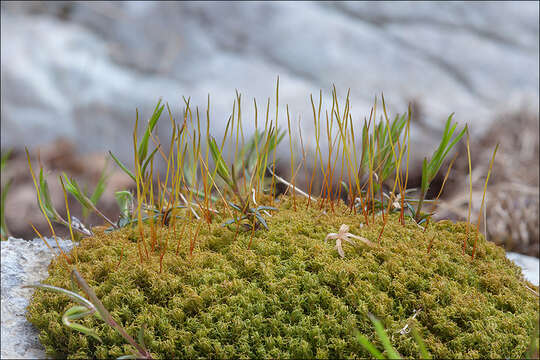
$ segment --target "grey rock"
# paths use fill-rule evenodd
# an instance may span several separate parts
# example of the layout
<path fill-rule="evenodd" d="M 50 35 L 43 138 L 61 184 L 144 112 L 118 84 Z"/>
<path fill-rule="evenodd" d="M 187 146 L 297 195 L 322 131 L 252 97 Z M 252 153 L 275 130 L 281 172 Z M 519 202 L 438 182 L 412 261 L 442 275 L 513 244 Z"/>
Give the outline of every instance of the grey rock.
<path fill-rule="evenodd" d="M 529 281 L 533 284 L 537 286 L 539 285 L 539 271 L 540 273 L 539 258 L 512 252 L 507 252 L 506 256 L 522 269 L 523 274 L 525 279 Z"/>
<path fill-rule="evenodd" d="M 34 289 L 24 289 L 20 286 L 39 282 L 48 276 L 47 269 L 53 255 L 41 239 L 35 239 L 31 241 L 9 238 L 8 241 L 1 241 L 1 348 L 1 358 L 45 358 L 45 352 L 38 340 L 38 331 L 25 319 L 25 310 Z M 523 269 L 524 277 L 537 286 L 539 277 L 539 259 L 514 253 L 508 253 L 508 257 Z M 59 245 L 66 251 L 72 249 L 73 245 L 71 241 L 59 239 Z M 49 244 L 57 251 L 56 245 L 53 239 L 48 239 Z"/>
<path fill-rule="evenodd" d="M 134 110 L 138 106 L 142 118 L 147 119 L 159 96 L 169 102 L 179 118 L 182 105 L 181 95 L 191 96 L 191 104 L 206 108 L 207 93 L 211 93 L 211 115 L 216 135 L 223 131 L 232 106 L 235 88 L 243 94 L 246 132 L 253 131 L 251 101 L 254 96 L 263 107 L 268 96 L 273 97 L 276 76 L 280 74 L 280 102 L 289 104 L 294 120 L 302 116 L 305 140 L 312 139 L 310 94 L 323 89 L 325 103 L 329 104 L 329 91 L 334 82 L 342 98 L 350 87 L 355 121 L 367 116 L 374 97 L 384 91 L 391 113 L 404 112 L 409 101 L 420 102 L 423 121 L 412 125 L 413 162 L 417 162 L 434 148 L 436 139 L 448 115 L 456 111 L 456 121 L 470 123 L 473 135 L 483 132 L 500 112 L 529 106 L 536 113 L 539 83 L 538 60 L 539 45 L 538 2 L 446 2 L 375 2 L 330 3 L 288 2 L 120 2 L 114 3 L 46 2 L 32 4 L 2 3 L 2 146 L 45 142 L 59 135 L 65 135 L 79 143 L 85 151 L 105 151 L 111 149 L 126 160 L 131 160 L 129 131 L 133 126 Z M 281 125 L 285 124 L 284 105 L 280 111 Z M 165 136 L 168 132 L 165 121 L 160 133 Z"/>
<path fill-rule="evenodd" d="M 178 86 L 165 79 L 152 77 L 142 77 L 136 73 L 129 72 L 109 61 L 105 55 L 106 51 L 100 39 L 77 24 L 58 24 L 55 20 L 44 17 L 33 18 L 15 15 L 9 16 L 2 12 L 2 146 L 10 147 L 28 143 L 43 144 L 53 140 L 60 135 L 66 137 L 77 143 L 82 151 L 99 150 L 104 152 L 109 149 L 117 153 L 126 153 L 122 149 L 130 148 L 129 134 L 132 130 L 136 104 L 150 104 L 161 95 L 168 98 L 176 98 Z M 150 109 L 142 107 L 143 112 Z"/>
<path fill-rule="evenodd" d="M 20 286 L 34 284 L 47 278 L 48 274 L 47 270 L 53 255 L 40 238 L 32 241 L 28 241 L 21 239 L 10 238 L 1 242 L 1 358 L 18 358 L 37 359 L 46 357 L 43 346 L 39 343 L 38 332 L 26 319 L 25 315 L 29 300 L 34 290 Z M 72 242 L 58 239 L 59 244 L 65 252 L 72 248 Z M 47 239 L 50 246 L 56 251 L 59 251 L 54 239 Z"/>

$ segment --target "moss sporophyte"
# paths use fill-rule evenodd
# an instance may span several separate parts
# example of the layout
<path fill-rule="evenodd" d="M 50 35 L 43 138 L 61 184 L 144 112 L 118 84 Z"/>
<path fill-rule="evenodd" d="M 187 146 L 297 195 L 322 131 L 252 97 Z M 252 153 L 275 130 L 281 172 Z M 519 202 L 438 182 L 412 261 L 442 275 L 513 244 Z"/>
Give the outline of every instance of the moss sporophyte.
<path fill-rule="evenodd" d="M 67 221 L 52 206 L 42 168 L 37 179 L 32 169 L 40 206 L 47 219 L 60 224 L 70 227 L 73 239 L 80 235 L 79 245 L 51 261 L 48 279 L 37 285 L 26 316 L 40 331 L 40 340 L 50 356 L 74 358 L 179 358 L 190 357 L 322 358 L 411 357 L 471 358 L 490 357 L 520 358 L 538 356 L 538 288 L 523 279 L 520 269 L 505 257 L 504 250 L 486 241 L 477 224 L 429 221 L 432 214 L 421 210 L 438 199 L 424 199 L 429 185 L 444 164 L 446 156 L 467 130 L 461 130 L 453 137 L 456 126 L 448 119 L 440 146 L 425 164 L 420 192 L 408 188 L 410 113 L 389 119 L 383 99 L 383 116 L 378 120 L 376 104 L 358 132 L 350 112 L 349 93 L 341 105 L 334 88 L 331 107 L 322 113 L 322 93 L 317 104 L 312 100 L 316 142 L 313 157 L 308 158 L 301 140 L 302 152 L 294 152 L 291 120 L 287 111 L 287 131 L 278 129 L 278 93 L 276 89 L 275 116 L 270 118 L 270 99 L 261 121 L 255 100 L 255 134 L 244 139 L 240 94 L 236 99 L 222 140 L 210 135 L 209 100 L 205 123 L 187 99 L 181 123 L 176 122 L 168 107 L 159 102 L 141 137 L 137 136 L 138 118 L 133 136 L 134 164 L 132 171 L 111 153 L 113 160 L 133 179 L 135 192 L 118 191 L 119 219 L 104 218 L 105 225 L 91 228 L 70 216 L 67 193 L 71 193 L 89 212 L 98 212 L 96 200 L 82 192 L 74 179 L 61 178 L 66 197 Z M 291 177 L 276 176 L 276 151 L 288 132 Z M 162 144 L 153 131 L 166 106 L 173 130 L 168 144 Z M 160 178 L 158 171 L 161 157 L 165 176 Z M 304 177 L 305 189 L 298 186 L 300 176 Z"/>

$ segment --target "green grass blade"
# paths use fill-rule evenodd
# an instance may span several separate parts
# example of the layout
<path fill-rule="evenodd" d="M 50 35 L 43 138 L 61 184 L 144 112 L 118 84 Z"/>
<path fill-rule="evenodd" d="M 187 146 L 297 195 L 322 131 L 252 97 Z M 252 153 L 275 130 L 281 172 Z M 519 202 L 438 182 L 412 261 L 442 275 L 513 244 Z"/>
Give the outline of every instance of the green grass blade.
<path fill-rule="evenodd" d="M 144 164 L 141 171 L 142 171 L 143 176 L 146 172 L 147 167 L 154 156 L 159 149 L 160 148 L 158 145 L 148 157 L 144 163 Z"/>
<path fill-rule="evenodd" d="M 130 217 L 130 206 L 133 202 L 133 196 L 131 192 L 127 191 L 119 191 L 115 192 L 115 197 L 118 205 L 120 209 L 121 216 L 125 219 L 129 219 Z"/>
<path fill-rule="evenodd" d="M 143 324 L 139 330 L 138 335 L 138 341 L 140 345 L 144 348 L 146 348 L 146 346 L 144 340 L 144 333 L 146 326 L 146 324 Z"/>
<path fill-rule="evenodd" d="M 224 227 L 231 224 L 235 223 L 238 220 L 234 219 L 230 219 L 226 221 L 221 225 Z"/>
<path fill-rule="evenodd" d="M 58 218 L 50 197 L 50 194 L 48 184 L 43 174 L 43 169 L 41 167 L 39 177 L 39 184 L 40 190 L 38 196 L 38 198 L 41 194 L 41 198 L 44 209 L 43 209 L 47 216 L 52 219 L 57 220 Z M 38 204 L 40 204 L 39 199 L 38 200 Z"/>
<path fill-rule="evenodd" d="M 268 226 L 265 220 L 260 214 L 256 212 L 255 215 L 258 221 L 264 226 L 266 230 L 269 230 Z"/>
<path fill-rule="evenodd" d="M 0 170 L 3 170 L 5 167 L 7 163 L 7 161 L 10 155 L 12 150 L 10 149 L 0 157 Z"/>
<path fill-rule="evenodd" d="M 72 329 L 80 332 L 88 336 L 90 336 L 101 342 L 102 340 L 95 331 L 91 329 L 80 324 L 74 323 L 70 321 L 74 320 L 79 319 L 85 316 L 90 315 L 94 313 L 93 311 L 88 311 L 87 307 L 79 306 L 74 306 L 66 311 L 62 317 L 62 321 L 64 325 Z"/>
<path fill-rule="evenodd" d="M 106 163 L 102 171 L 99 179 L 95 189 L 94 190 L 94 191 L 90 197 L 90 199 L 94 205 L 98 205 L 97 204 L 103 193 L 106 188 L 107 182 L 106 170 L 107 168 L 107 163 Z"/>
<path fill-rule="evenodd" d="M 118 166 L 128 175 L 132 178 L 135 183 L 136 181 L 136 179 L 132 172 L 115 156 L 114 155 L 110 150 L 109 152 L 110 156 L 111 156 Z"/>
<path fill-rule="evenodd" d="M 449 151 L 455 146 L 457 142 L 459 142 L 465 133 L 466 132 L 466 128 L 464 128 L 454 139 L 447 148 L 443 155 L 443 159 L 444 159 Z"/>
<path fill-rule="evenodd" d="M 76 320 L 81 319 L 89 315 L 91 315 L 95 314 L 95 310 L 86 308 L 87 307 L 81 306 L 74 306 L 64 313 L 64 315 L 68 314 L 68 320 Z M 72 311 L 68 313 L 71 309 Z"/>
<path fill-rule="evenodd" d="M 453 114 L 451 114 L 448 118 L 445 124 L 445 126 L 441 140 L 437 148 L 432 155 L 430 160 L 429 163 L 428 170 L 430 170 L 429 174 L 433 174 L 433 169 L 436 165 L 442 155 L 443 152 L 449 140 L 449 131 Z"/>
<path fill-rule="evenodd" d="M 426 158 L 424 158 L 422 165 L 422 174 L 421 189 L 423 193 L 427 192 L 428 184 L 429 183 L 428 176 L 429 176 L 428 171 L 428 163 Z"/>
<path fill-rule="evenodd" d="M 31 285 L 25 285 L 21 287 L 26 288 L 39 288 L 51 291 L 60 293 L 68 296 L 75 301 L 88 309 L 93 309 L 95 308 L 92 303 L 85 298 L 78 294 L 74 292 L 65 289 L 50 285 L 46 284 L 33 284 Z"/>
<path fill-rule="evenodd" d="M 12 182 L 10 179 L 6 184 L 1 191 L 0 196 L 0 237 L 3 239 L 7 238 L 9 232 L 7 228 L 7 226 L 5 222 L 5 205 L 8 191 Z"/>
<path fill-rule="evenodd" d="M 374 358 L 379 359 L 385 359 L 384 355 L 379 351 L 376 348 L 368 339 L 368 338 L 363 335 L 359 333 L 357 333 L 357 337 L 358 341 Z"/>
<path fill-rule="evenodd" d="M 260 206 L 255 210 L 259 211 L 266 210 L 277 210 L 279 209 L 271 206 Z"/>
<path fill-rule="evenodd" d="M 277 138 L 276 142 L 273 144 L 272 145 L 272 151 L 273 149 L 273 148 L 281 143 L 286 133 L 285 130 L 283 130 L 277 129 L 277 135 L 276 133 Z"/>
<path fill-rule="evenodd" d="M 151 132 L 153 131 L 165 106 L 161 104 L 161 98 L 157 104 L 152 116 L 151 117 L 138 149 L 139 160 L 141 164 L 146 158 L 147 153 L 148 149 L 148 144 Z"/>
<path fill-rule="evenodd" d="M 419 353 L 421 358 L 424 359 L 430 359 L 432 358 L 428 351 L 427 350 L 423 341 L 421 337 L 415 327 L 414 326 L 410 328 L 414 339 L 418 347 Z"/>
<path fill-rule="evenodd" d="M 447 119 L 444 130 L 443 135 L 443 140 L 448 132 L 452 119 L 454 115 L 454 113 L 451 113 Z"/>
<path fill-rule="evenodd" d="M 448 153 L 463 136 L 465 133 L 465 127 L 453 140 L 452 137 L 457 126 L 457 122 L 450 128 L 452 118 L 453 114 L 451 114 L 448 119 L 446 123 L 445 128 L 442 139 L 438 147 L 432 156 L 429 163 L 428 167 L 429 181 L 431 181 L 437 174 L 444 160 Z"/>
<path fill-rule="evenodd" d="M 77 183 L 74 179 L 69 179 L 65 173 L 62 173 L 65 182 L 65 186 L 66 190 L 74 196 L 79 202 L 82 205 L 88 209 L 92 209 L 92 205 L 90 201 L 84 194 Z"/>
<path fill-rule="evenodd" d="M 370 314 L 369 316 L 374 325 L 379 338 L 381 341 L 385 350 L 388 354 L 389 359 L 401 359 L 401 357 L 393 347 L 391 344 L 390 340 L 387 335 L 381 322 L 372 315 Z"/>
<path fill-rule="evenodd" d="M 9 233 L 7 226 L 5 222 L 5 204 L 8 192 L 11 184 L 11 180 L 9 180 L 0 191 L 0 239 L 6 239 Z M 9 149 L 5 154 L 1 155 L 0 162 L 0 171 L 4 169 L 7 163 L 7 159 L 8 159 L 11 152 Z"/>
<path fill-rule="evenodd" d="M 215 162 L 216 167 L 218 175 L 229 185 L 232 186 L 233 184 L 233 180 L 229 171 L 223 158 L 216 142 L 215 138 L 211 137 L 208 141 L 208 144 L 210 148 L 210 151 Z"/>
<path fill-rule="evenodd" d="M 129 343 L 137 350 L 139 357 L 144 358 L 151 358 L 150 353 L 133 339 L 125 330 L 125 329 L 116 322 L 92 289 L 81 276 L 77 270 L 73 268 L 71 275 L 72 280 L 77 283 L 78 287 L 88 296 L 93 307 L 91 307 L 97 311 L 96 317 L 97 316 L 106 323 L 118 331 L 125 340 Z"/>
<path fill-rule="evenodd" d="M 241 211 L 241 208 L 240 207 L 233 203 L 229 202 L 229 204 L 230 206 L 238 211 Z"/>

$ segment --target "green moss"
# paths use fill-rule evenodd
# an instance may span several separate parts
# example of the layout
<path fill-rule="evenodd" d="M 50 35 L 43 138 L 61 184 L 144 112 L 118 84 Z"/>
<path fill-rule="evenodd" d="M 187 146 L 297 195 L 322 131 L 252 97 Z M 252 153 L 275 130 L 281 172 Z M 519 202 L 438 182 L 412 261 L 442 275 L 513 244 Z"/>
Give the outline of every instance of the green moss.
<path fill-rule="evenodd" d="M 376 242 L 382 225 L 378 217 L 375 224 L 361 227 L 362 216 L 353 214 L 344 205 L 338 206 L 335 213 L 325 213 L 313 205 L 306 211 L 306 203 L 297 198 L 297 211 L 293 210 L 290 199 L 282 197 L 272 217 L 266 217 L 270 231 L 256 231 L 249 250 L 250 233 L 239 232 L 235 239 L 235 224 L 229 229 L 220 227 L 226 218 L 216 217 L 211 225 L 201 226 L 193 254 L 189 256 L 190 238 L 195 231 L 194 221 L 189 222 L 183 238 L 182 225 L 158 230 L 159 246 L 141 266 L 136 244 L 137 232 L 133 229 L 124 229 L 84 239 L 76 251 L 79 270 L 113 316 L 133 337 L 144 322 L 147 326 L 145 341 L 152 354 L 159 358 L 197 357 L 360 358 L 370 356 L 356 340 L 356 329 L 381 348 L 368 316 L 369 311 L 382 321 L 395 347 L 403 357 L 417 357 L 418 350 L 411 334 L 401 335 L 397 332 L 408 322 L 416 326 L 432 356 L 445 358 L 494 357 L 524 358 L 538 315 L 538 298 L 528 290 L 517 266 L 505 258 L 504 250 L 478 236 L 476 259 L 471 260 L 474 229 L 465 256 L 462 251 L 467 225 L 445 221 L 432 224 L 425 233 L 411 222 L 402 227 L 393 214 L 386 226 L 379 246 L 373 248 L 344 244 L 345 258 L 339 256 L 332 242 L 323 242 L 328 233 L 337 232 L 341 224 L 350 225 L 350 232 Z M 96 318 L 86 318 L 80 323 L 95 329 L 105 342 L 101 343 L 62 326 L 61 316 L 72 304 L 68 298 L 60 294 L 37 290 L 28 309 L 28 319 L 41 330 L 40 339 L 50 355 L 71 357 L 114 357 L 129 353 L 129 347 L 117 332 Z M 69 274 L 60 258 L 52 262 L 46 283 L 71 289 Z M 159 273 L 159 253 L 168 239 L 168 248 L 163 259 L 163 271 Z M 414 320 L 409 320 L 416 309 L 422 310 Z M 433 238 L 433 248 L 428 255 L 427 246 Z M 178 238 L 180 242 L 179 254 L 175 255 Z M 118 266 L 121 251 L 125 256 Z"/>

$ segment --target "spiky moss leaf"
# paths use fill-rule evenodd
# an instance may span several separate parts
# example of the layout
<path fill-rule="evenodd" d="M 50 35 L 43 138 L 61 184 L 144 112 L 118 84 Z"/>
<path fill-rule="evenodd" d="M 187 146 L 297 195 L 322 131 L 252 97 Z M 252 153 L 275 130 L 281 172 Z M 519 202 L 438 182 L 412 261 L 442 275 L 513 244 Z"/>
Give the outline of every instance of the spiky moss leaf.
<path fill-rule="evenodd" d="M 217 215 L 210 227 L 201 225 L 193 256 L 189 256 L 190 239 L 197 225 L 193 219 L 187 222 L 185 234 L 181 236 L 183 223 L 178 223 L 176 229 L 164 228 L 158 230 L 156 251 L 140 266 L 137 247 L 138 233 L 128 227 L 111 233 L 96 232 L 96 236 L 82 240 L 78 253 L 80 272 L 115 319 L 135 338 L 142 324 L 146 324 L 145 341 L 152 353 L 159 358 L 200 357 L 353 358 L 369 357 L 369 353 L 357 342 L 356 329 L 382 350 L 382 345 L 367 314 L 372 313 L 381 321 L 396 350 L 405 357 L 418 357 L 418 349 L 411 334 L 399 335 L 398 331 L 409 321 L 423 337 L 427 350 L 435 357 L 451 358 L 477 357 L 524 357 L 538 314 L 538 299 L 526 289 L 518 267 L 505 258 L 503 250 L 479 237 L 475 261 L 470 261 L 475 232 L 471 232 L 466 254 L 462 254 L 463 242 L 466 238 L 466 224 L 444 221 L 432 224 L 425 233 L 411 222 L 402 227 L 394 214 L 385 227 L 379 248 L 355 247 L 345 243 L 345 258 L 341 260 L 332 242 L 323 243 L 327 234 L 338 230 L 342 223 L 350 225 L 350 232 L 376 242 L 382 225 L 380 220 L 369 226 L 360 227 L 362 217 L 353 215 L 341 204 L 334 213 L 324 213 L 313 207 L 304 211 L 306 204 L 297 198 L 297 212 L 293 211 L 290 199 L 282 198 L 277 211 L 267 218 L 270 231 L 256 231 L 249 251 L 251 232 L 239 232 L 235 241 L 235 232 L 221 227 L 225 217 Z M 61 326 L 61 314 L 73 305 L 68 298 L 59 294 L 36 290 L 28 314 L 29 320 L 41 330 L 40 339 L 49 353 L 71 357 L 115 357 L 130 353 L 130 348 L 116 331 L 93 316 L 80 320 L 82 325 L 95 329 L 105 343 L 101 343 Z M 68 273 L 60 258 L 52 262 L 46 283 L 71 289 Z M 159 255 L 168 239 L 168 248 L 163 259 L 163 272 L 159 274 Z M 422 312 L 413 320 L 409 320 L 415 309 Z M 429 255 L 426 248 L 432 239 L 434 244 Z M 179 254 L 175 256 L 177 241 L 180 241 Z M 150 238 L 150 230 L 144 228 L 146 239 Z M 118 266 L 122 248 L 125 256 Z"/>

